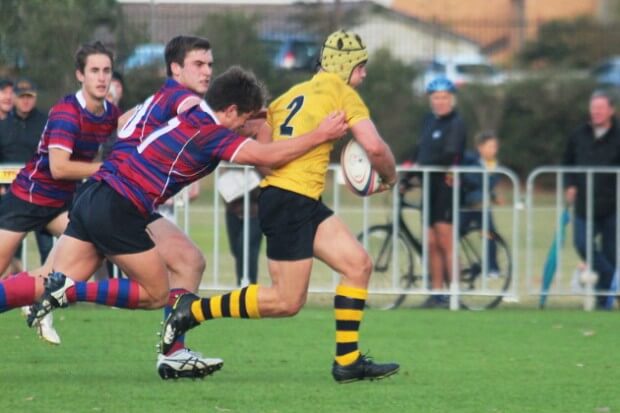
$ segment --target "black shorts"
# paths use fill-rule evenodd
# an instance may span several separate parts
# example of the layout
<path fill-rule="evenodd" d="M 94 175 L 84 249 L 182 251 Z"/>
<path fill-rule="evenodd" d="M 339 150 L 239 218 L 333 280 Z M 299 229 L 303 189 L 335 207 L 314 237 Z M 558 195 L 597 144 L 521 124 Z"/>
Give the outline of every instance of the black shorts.
<path fill-rule="evenodd" d="M 453 212 L 452 203 L 453 192 L 452 187 L 447 185 L 445 181 L 446 177 L 445 173 L 433 173 L 430 177 L 429 204 L 429 225 L 431 226 L 438 222 L 449 223 L 453 223 L 452 214 Z"/>
<path fill-rule="evenodd" d="M 154 248 L 154 243 L 146 232 L 147 220 L 129 200 L 119 194 L 104 182 L 97 182 L 86 187 L 75 200 L 69 215 L 69 225 L 64 234 L 94 244 L 98 251 L 105 255 L 129 254 L 143 252 Z"/>
<path fill-rule="evenodd" d="M 258 211 L 261 229 L 267 238 L 267 255 L 270 259 L 286 261 L 305 259 L 313 257 L 313 245 L 316 232 L 319 224 L 334 213 L 320 201 L 286 190 L 271 186 L 263 189 L 260 194 Z"/>
<path fill-rule="evenodd" d="M 0 200 L 0 229 L 3 229 L 16 232 L 29 232 L 41 229 L 45 229 L 50 222 L 67 210 L 67 206 L 57 207 L 50 207 L 37 205 L 23 200 L 17 197 L 9 190 Z"/>
<path fill-rule="evenodd" d="M 152 212 L 147 218 L 147 225 L 148 225 L 163 217 L 159 212 Z"/>

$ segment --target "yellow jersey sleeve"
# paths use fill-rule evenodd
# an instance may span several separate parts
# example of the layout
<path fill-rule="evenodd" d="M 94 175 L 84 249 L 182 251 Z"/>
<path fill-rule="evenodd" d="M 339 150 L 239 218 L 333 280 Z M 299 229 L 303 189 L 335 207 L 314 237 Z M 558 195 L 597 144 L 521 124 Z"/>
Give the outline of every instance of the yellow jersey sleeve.
<path fill-rule="evenodd" d="M 344 111 L 349 125 L 353 125 L 361 120 L 370 118 L 369 111 L 357 92 L 343 81 L 336 75 L 320 72 L 310 80 L 296 85 L 272 102 L 268 111 L 267 122 L 271 126 L 273 141 L 292 139 L 315 130 L 327 115 L 336 111 Z M 274 171 L 261 182 L 261 187 L 274 186 L 304 195 L 317 200 L 324 190 L 326 174 L 333 145 L 330 141 L 321 145 Z"/>

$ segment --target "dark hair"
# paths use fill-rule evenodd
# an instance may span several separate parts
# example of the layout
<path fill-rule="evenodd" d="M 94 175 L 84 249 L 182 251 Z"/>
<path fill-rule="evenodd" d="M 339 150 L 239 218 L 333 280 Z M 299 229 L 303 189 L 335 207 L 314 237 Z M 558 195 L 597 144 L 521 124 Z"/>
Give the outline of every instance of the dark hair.
<path fill-rule="evenodd" d="M 591 101 L 596 98 L 602 98 L 606 99 L 611 107 L 615 107 L 615 99 L 612 93 L 608 91 L 604 90 L 595 90 L 590 97 L 590 101 Z"/>
<path fill-rule="evenodd" d="M 14 85 L 13 81 L 12 81 L 8 79 L 0 79 L 0 90 L 2 90 L 8 87 L 13 87 Z"/>
<path fill-rule="evenodd" d="M 259 82 L 251 71 L 247 71 L 239 66 L 232 66 L 213 80 L 206 95 L 206 100 L 211 108 L 215 111 L 222 111 L 232 105 L 237 105 L 239 114 L 250 113 L 258 111 L 264 106 L 266 99 L 266 91 L 262 83 Z"/>
<path fill-rule="evenodd" d="M 496 139 L 494 140 L 499 140 L 496 133 L 492 130 L 486 130 L 477 134 L 475 138 L 475 142 L 477 146 L 481 145 L 491 140 Z"/>
<path fill-rule="evenodd" d="M 185 57 L 190 51 L 203 49 L 207 51 L 211 49 L 210 43 L 206 38 L 194 36 L 176 36 L 167 43 L 165 49 L 165 57 L 167 76 L 172 77 L 171 63 L 176 63 L 183 66 Z"/>
<path fill-rule="evenodd" d="M 87 58 L 91 55 L 96 54 L 102 54 L 107 55 L 110 59 L 113 66 L 114 62 L 114 59 L 112 51 L 106 47 L 103 43 L 99 41 L 95 41 L 94 43 L 86 43 L 81 45 L 77 50 L 74 55 L 75 65 L 76 69 L 83 73 L 85 68 Z"/>
<path fill-rule="evenodd" d="M 121 86 L 125 87 L 124 82 L 123 75 L 119 72 L 117 71 L 113 71 L 112 75 L 112 79 L 117 81 L 120 82 Z"/>

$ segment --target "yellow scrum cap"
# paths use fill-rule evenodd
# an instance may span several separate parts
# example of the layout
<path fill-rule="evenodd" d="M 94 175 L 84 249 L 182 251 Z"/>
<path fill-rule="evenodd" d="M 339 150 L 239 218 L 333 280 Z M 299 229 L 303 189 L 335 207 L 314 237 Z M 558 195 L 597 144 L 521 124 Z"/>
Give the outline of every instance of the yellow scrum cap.
<path fill-rule="evenodd" d="M 359 35 L 353 33 L 340 30 L 329 35 L 323 45 L 320 58 L 320 66 L 327 72 L 336 74 L 348 83 L 353 69 L 358 65 L 368 60 L 368 52 Z"/>

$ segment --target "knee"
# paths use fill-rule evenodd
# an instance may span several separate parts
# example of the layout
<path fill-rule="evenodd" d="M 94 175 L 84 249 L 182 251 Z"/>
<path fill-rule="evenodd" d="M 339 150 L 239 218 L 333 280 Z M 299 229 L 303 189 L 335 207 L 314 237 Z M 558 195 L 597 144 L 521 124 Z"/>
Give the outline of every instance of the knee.
<path fill-rule="evenodd" d="M 360 273 L 362 278 L 367 279 L 369 278 L 372 272 L 373 268 L 373 264 L 372 260 L 368 254 L 364 253 L 359 262 L 360 262 Z"/>
<path fill-rule="evenodd" d="M 147 309 L 159 309 L 165 307 L 168 303 L 168 297 L 169 293 L 168 289 L 161 289 L 161 292 L 159 289 L 156 291 L 151 291 L 147 296 L 143 302 L 143 307 Z"/>
<path fill-rule="evenodd" d="M 183 245 L 179 244 L 179 247 L 173 256 L 174 256 L 174 261 L 167 263 L 168 268 L 173 272 L 179 275 L 186 277 L 190 275 L 198 279 L 202 278 L 202 275 L 206 267 L 206 262 L 203 255 L 199 249 L 192 244 L 185 244 Z"/>
<path fill-rule="evenodd" d="M 278 315 L 282 317 L 290 317 L 294 316 L 299 313 L 299 312 L 303 307 L 306 301 L 306 295 L 298 297 L 290 297 L 285 300 L 282 300 L 279 305 L 277 311 Z"/>
<path fill-rule="evenodd" d="M 348 260 L 347 268 L 342 270 L 342 275 L 350 281 L 354 285 L 363 286 L 367 285 L 373 270 L 373 264 L 372 260 L 366 251 L 360 248 L 360 252 Z"/>
<path fill-rule="evenodd" d="M 183 259 L 190 267 L 189 271 L 200 276 L 200 279 L 206 267 L 206 261 L 201 251 L 196 247 L 192 245 L 192 248 L 185 251 Z"/>

